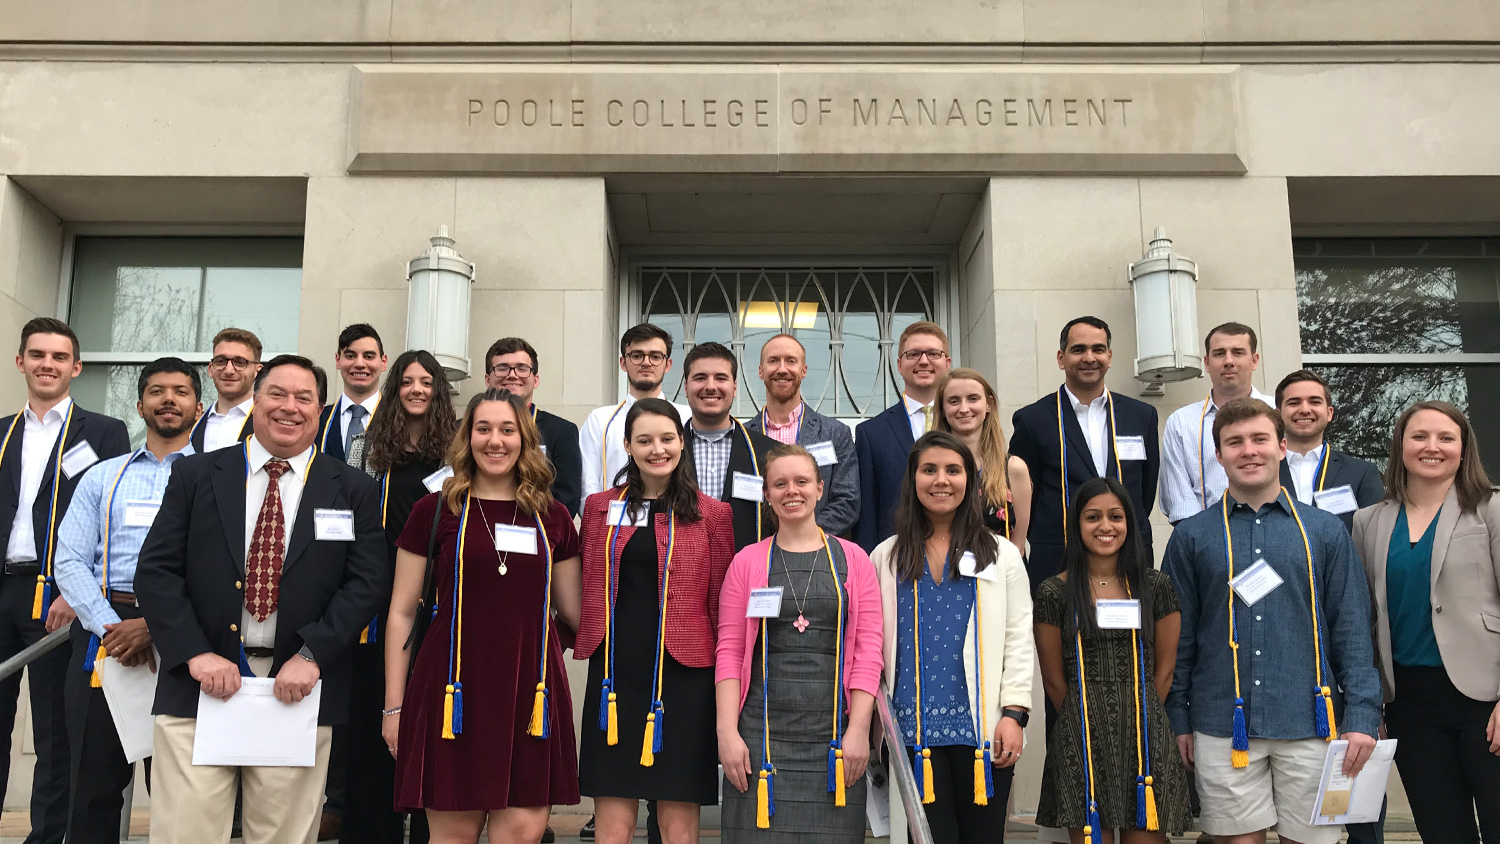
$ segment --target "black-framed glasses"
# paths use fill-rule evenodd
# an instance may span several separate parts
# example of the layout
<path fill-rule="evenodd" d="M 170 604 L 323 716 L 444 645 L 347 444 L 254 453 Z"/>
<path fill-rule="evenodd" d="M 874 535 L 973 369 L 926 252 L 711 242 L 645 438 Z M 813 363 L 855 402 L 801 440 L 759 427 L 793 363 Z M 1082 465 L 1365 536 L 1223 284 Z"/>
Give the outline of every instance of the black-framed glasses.
<path fill-rule="evenodd" d="M 513 373 L 522 378 L 530 376 L 534 370 L 530 365 L 526 364 L 511 365 L 507 364 L 498 364 L 490 367 L 487 371 L 487 374 L 492 374 L 501 377 L 507 377 Z"/>
<path fill-rule="evenodd" d="M 231 366 L 238 371 L 244 371 L 254 362 L 243 357 L 229 357 L 221 355 L 212 358 L 209 363 L 210 368 L 223 371 L 227 366 Z"/>
<path fill-rule="evenodd" d="M 935 362 L 940 361 L 948 357 L 948 353 L 940 349 L 910 349 L 901 353 L 900 357 L 905 360 L 911 362 L 915 362 L 925 358 Z"/>
<path fill-rule="evenodd" d="M 628 361 L 634 364 L 640 364 L 644 362 L 648 362 L 653 365 L 661 365 L 669 356 L 665 353 L 657 351 L 647 352 L 636 350 L 628 352 L 625 356 Z"/>

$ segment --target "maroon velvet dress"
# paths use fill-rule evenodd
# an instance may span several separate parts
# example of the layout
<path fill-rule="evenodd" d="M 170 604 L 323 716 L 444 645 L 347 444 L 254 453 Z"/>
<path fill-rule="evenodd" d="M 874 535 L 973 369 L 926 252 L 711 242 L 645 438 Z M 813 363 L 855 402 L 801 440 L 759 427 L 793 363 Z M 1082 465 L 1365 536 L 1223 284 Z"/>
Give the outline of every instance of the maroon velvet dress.
<path fill-rule="evenodd" d="M 549 619 L 548 670 L 550 736 L 544 740 L 527 734 L 540 667 L 546 557 L 538 537 L 538 555 L 508 554 L 504 576 L 499 571 L 502 556 L 495 548 L 493 523 L 536 526 L 530 513 L 518 512 L 514 502 L 487 500 L 470 504 L 463 568 L 462 647 L 462 732 L 453 739 L 442 739 L 444 694 L 449 675 L 450 637 L 455 588 L 454 563 L 459 517 L 445 510 L 440 521 L 434 563 L 438 611 L 420 648 L 402 705 L 396 769 L 395 806 L 402 810 L 468 811 L 578 804 L 579 792 L 571 700 L 557 625 Z M 542 519 L 556 562 L 579 556 L 579 543 L 573 521 L 563 504 L 555 503 Z M 430 494 L 414 505 L 398 547 L 425 557 L 438 494 Z"/>

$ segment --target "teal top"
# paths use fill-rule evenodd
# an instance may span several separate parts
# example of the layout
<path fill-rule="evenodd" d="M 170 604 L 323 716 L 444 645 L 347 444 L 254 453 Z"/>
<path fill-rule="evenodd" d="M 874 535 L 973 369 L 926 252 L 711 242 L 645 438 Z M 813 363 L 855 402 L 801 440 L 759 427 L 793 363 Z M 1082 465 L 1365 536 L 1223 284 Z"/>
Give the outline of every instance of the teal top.
<path fill-rule="evenodd" d="M 1432 624 L 1431 583 L 1431 564 L 1436 525 L 1442 510 L 1434 517 L 1419 540 L 1413 543 L 1410 539 L 1406 510 L 1403 503 L 1391 536 L 1387 553 L 1386 584 L 1393 663 L 1405 666 L 1443 667 L 1443 663 Z"/>

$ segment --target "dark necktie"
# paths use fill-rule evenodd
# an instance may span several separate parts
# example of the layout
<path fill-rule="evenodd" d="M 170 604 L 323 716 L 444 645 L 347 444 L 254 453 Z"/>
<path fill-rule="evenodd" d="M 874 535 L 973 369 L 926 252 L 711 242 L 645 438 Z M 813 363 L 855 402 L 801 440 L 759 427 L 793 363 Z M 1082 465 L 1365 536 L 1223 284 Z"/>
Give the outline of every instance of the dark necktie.
<path fill-rule="evenodd" d="M 368 411 L 361 405 L 355 404 L 350 407 L 351 418 L 348 430 L 345 433 L 345 454 L 347 454 L 354 437 L 364 431 L 365 427 L 363 420 Z"/>
<path fill-rule="evenodd" d="M 247 556 L 246 569 L 246 606 L 257 622 L 264 622 L 277 608 L 285 545 L 285 522 L 278 480 L 290 467 L 287 461 L 273 458 L 264 467 L 270 481 L 255 526 Z"/>

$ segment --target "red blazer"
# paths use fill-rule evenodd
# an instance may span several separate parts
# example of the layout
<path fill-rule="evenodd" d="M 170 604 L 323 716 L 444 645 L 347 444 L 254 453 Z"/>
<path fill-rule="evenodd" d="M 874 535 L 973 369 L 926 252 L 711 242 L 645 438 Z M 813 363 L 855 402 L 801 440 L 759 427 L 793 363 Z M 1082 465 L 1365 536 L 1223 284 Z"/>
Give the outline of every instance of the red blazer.
<path fill-rule="evenodd" d="M 665 642 L 667 651 L 682 665 L 701 668 L 714 666 L 720 590 L 735 549 L 731 506 L 699 492 L 698 505 L 703 518 L 697 523 L 678 522 L 667 608 Z M 606 519 L 609 503 L 619 497 L 620 487 L 587 496 L 581 515 L 582 583 L 583 596 L 580 628 L 574 648 L 575 659 L 588 659 L 602 643 L 605 631 L 605 550 L 610 529 Z M 658 553 L 658 582 L 667 554 L 668 518 L 659 513 L 654 524 Z M 615 541 L 614 552 L 616 563 L 636 528 L 623 525 Z"/>

